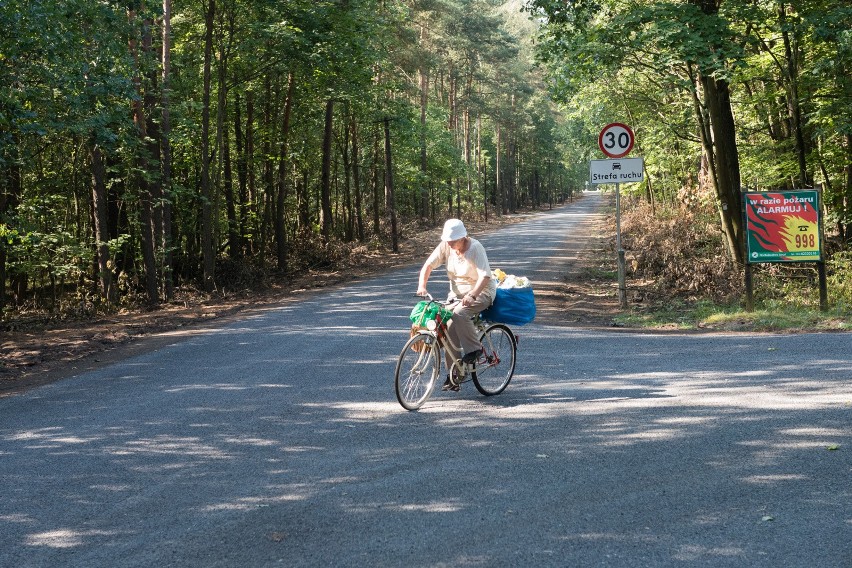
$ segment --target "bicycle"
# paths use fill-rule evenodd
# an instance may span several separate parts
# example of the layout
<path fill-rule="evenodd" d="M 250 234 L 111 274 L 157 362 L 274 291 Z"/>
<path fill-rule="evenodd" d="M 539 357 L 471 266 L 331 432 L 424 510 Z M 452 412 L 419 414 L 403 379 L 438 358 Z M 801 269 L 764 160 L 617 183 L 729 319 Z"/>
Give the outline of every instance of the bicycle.
<path fill-rule="evenodd" d="M 431 396 L 440 377 L 444 352 L 448 348 L 457 354 L 460 350 L 447 334 L 447 323 L 438 315 L 436 319 L 427 321 L 427 329 L 421 329 L 408 340 L 399 356 L 395 372 L 395 389 L 398 402 L 409 411 L 418 410 Z M 514 372 L 517 349 L 517 337 L 506 324 L 485 322 L 478 314 L 473 318 L 477 329 L 481 332 L 480 339 L 483 351 L 475 363 L 464 363 L 461 357 L 455 358 L 447 369 L 448 374 L 456 373 L 459 384 L 471 380 L 481 395 L 492 396 L 502 393 L 510 382 Z M 454 305 L 458 300 L 439 302 L 427 294 L 428 302 L 439 304 L 445 307 Z"/>

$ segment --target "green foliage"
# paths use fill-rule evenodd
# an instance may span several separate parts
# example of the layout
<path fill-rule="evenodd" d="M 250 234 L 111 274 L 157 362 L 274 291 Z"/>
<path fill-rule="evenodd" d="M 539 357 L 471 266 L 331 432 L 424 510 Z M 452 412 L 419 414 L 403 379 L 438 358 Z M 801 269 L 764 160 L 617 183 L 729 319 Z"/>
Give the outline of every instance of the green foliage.
<path fill-rule="evenodd" d="M 190 285 L 201 276 L 202 247 L 209 237 L 220 267 L 216 277 L 240 287 L 253 278 L 263 282 L 279 258 L 282 241 L 291 264 L 282 270 L 298 271 L 316 264 L 310 259 L 340 259 L 360 242 L 388 241 L 391 208 L 404 227 L 416 219 L 440 222 L 451 204 L 466 216 L 501 210 L 559 197 L 572 161 L 564 159 L 558 121 L 533 65 L 528 35 L 536 26 L 496 0 L 442 0 L 431 2 L 396 0 L 224 0 L 213 3 L 171 0 L 170 70 L 161 59 L 165 19 L 160 4 L 129 4 L 80 0 L 0 2 L 0 26 L 9 32 L 0 37 L 0 82 L 11 87 L 0 92 L 0 215 L 7 272 L 0 301 L 28 302 L 27 296 L 6 297 L 11 288 L 42 299 L 47 280 L 64 279 L 77 285 L 76 298 L 90 298 L 98 280 L 96 254 L 108 254 L 106 264 L 124 305 L 140 299 L 153 278 L 159 296 L 166 294 L 165 274 Z M 334 102 L 329 181 L 332 243 L 320 238 L 324 110 L 329 99 Z M 396 201 L 386 201 L 382 120 L 390 116 Z M 204 84 L 205 37 L 212 36 L 209 92 Z M 209 117 L 209 156 L 201 156 L 204 116 Z M 104 216 L 102 243 L 95 242 L 95 207 Z M 202 191 L 204 159 L 209 167 L 209 192 Z M 201 220 L 208 204 L 213 218 L 208 228 Z M 92 198 L 95 180 L 103 184 L 98 202 Z M 500 157 L 503 182 L 498 189 L 496 163 Z M 154 252 L 153 264 L 143 246 L 146 242 Z"/>
<path fill-rule="evenodd" d="M 702 115 L 699 74 L 730 82 L 745 185 L 756 188 L 784 187 L 803 179 L 823 184 L 829 226 L 844 229 L 849 221 L 848 136 L 852 135 L 852 39 L 849 6 L 827 0 L 779 2 L 724 0 L 716 13 L 696 1 L 548 0 L 220 0 L 207 28 L 210 3 L 173 0 L 169 76 L 161 61 L 164 21 L 160 4 L 139 4 L 131 15 L 127 4 L 81 0 L 9 0 L 0 4 L 0 83 L 9 87 L 0 91 L 0 232 L 7 258 L 7 281 L 37 296 L 52 278 L 75 283 L 77 297 L 89 297 L 97 280 L 94 207 L 104 214 L 109 266 L 125 300 L 136 300 L 142 286 L 152 280 L 161 298 L 167 293 L 166 273 L 180 283 L 195 284 L 202 275 L 202 249 L 209 238 L 223 277 L 241 283 L 272 273 L 302 270 L 317 258 L 341 258 L 363 243 L 389 242 L 392 213 L 402 228 L 441 220 L 448 213 L 478 217 L 557 201 L 585 186 L 601 126 L 613 121 L 628 122 L 637 134 L 636 154 L 646 157 L 647 181 L 623 190 L 646 199 L 667 227 L 666 211 L 701 209 L 702 234 L 670 235 L 686 247 L 643 253 L 642 261 L 676 289 L 691 293 L 707 288 L 725 297 L 724 263 L 720 263 L 713 194 L 708 193 L 698 125 Z M 706 257 L 692 284 L 668 260 L 685 256 L 688 246 Z M 386 196 L 383 121 L 390 117 L 395 201 Z M 324 109 L 334 101 L 329 180 L 323 189 Z M 204 85 L 205 37 L 212 36 L 209 92 Z M 325 198 L 331 213 L 330 241 L 320 235 Z M 93 180 L 102 176 L 103 203 L 93 201 Z M 202 141 L 204 113 L 209 117 L 209 140 Z M 202 191 L 204 166 L 209 166 L 209 192 Z M 213 220 L 205 227 L 202 212 L 208 204 Z M 790 109 L 801 113 L 798 133 Z M 141 245 L 151 242 L 154 264 Z M 279 266 L 283 249 L 291 263 Z"/>
<path fill-rule="evenodd" d="M 830 304 L 836 306 L 839 311 L 852 312 L 852 251 L 846 250 L 837 252 L 826 262 L 827 282 Z"/>
<path fill-rule="evenodd" d="M 587 134 L 571 140 L 573 153 L 582 156 L 596 145 L 593 137 L 608 121 L 628 122 L 638 137 L 634 155 L 645 156 L 649 184 L 625 188 L 673 206 L 681 192 L 707 183 L 708 174 L 700 169 L 703 157 L 699 137 L 699 122 L 709 110 L 701 106 L 701 86 L 696 80 L 697 74 L 723 79 L 730 84 L 737 134 L 741 178 L 745 188 L 766 190 L 822 184 L 830 223 L 849 224 L 849 196 L 852 191 L 845 170 L 850 158 L 848 135 L 852 118 L 852 51 L 850 45 L 852 10 L 846 3 L 817 0 L 788 2 L 727 0 L 717 3 L 718 13 L 702 10 L 711 4 L 696 2 L 599 0 L 595 2 L 564 2 L 557 0 L 531 0 L 526 4 L 533 15 L 545 19 L 536 53 L 546 69 L 555 97 L 564 103 L 568 119 L 578 124 L 571 130 Z"/>

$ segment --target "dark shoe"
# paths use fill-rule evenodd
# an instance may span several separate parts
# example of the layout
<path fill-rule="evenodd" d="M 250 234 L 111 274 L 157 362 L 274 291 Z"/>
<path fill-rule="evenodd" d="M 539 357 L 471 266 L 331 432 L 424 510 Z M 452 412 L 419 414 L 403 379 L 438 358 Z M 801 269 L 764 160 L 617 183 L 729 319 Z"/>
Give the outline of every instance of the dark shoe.
<path fill-rule="evenodd" d="M 471 364 L 476 362 L 482 353 L 482 350 L 478 350 L 465 354 L 462 359 L 462 363 Z"/>
<path fill-rule="evenodd" d="M 448 375 L 446 380 L 442 388 L 442 391 L 451 391 L 456 392 L 460 391 L 460 384 L 455 381 L 456 377 Z"/>

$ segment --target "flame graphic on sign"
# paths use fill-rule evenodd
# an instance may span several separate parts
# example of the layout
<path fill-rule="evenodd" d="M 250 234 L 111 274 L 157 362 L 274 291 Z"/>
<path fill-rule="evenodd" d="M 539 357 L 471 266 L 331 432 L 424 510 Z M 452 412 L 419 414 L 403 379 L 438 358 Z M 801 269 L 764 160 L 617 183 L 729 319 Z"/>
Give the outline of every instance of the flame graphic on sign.
<path fill-rule="evenodd" d="M 817 234 L 818 228 L 818 220 L 817 213 L 812 204 L 806 202 L 783 205 L 784 194 L 770 194 L 761 198 L 772 197 L 779 199 L 779 205 L 768 205 L 750 197 L 747 202 L 747 213 L 749 226 L 752 236 L 763 250 L 775 252 L 788 252 L 797 248 L 795 238 L 797 233 L 810 233 Z M 786 208 L 798 208 L 802 209 L 794 214 L 784 210 Z"/>

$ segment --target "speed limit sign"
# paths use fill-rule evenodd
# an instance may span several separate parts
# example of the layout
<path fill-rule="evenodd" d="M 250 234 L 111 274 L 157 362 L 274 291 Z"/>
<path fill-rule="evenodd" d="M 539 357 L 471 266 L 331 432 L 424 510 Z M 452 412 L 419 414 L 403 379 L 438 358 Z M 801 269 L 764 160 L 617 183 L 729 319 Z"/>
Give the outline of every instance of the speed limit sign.
<path fill-rule="evenodd" d="M 605 155 L 611 158 L 620 158 L 625 156 L 632 150 L 634 143 L 634 133 L 627 125 L 620 123 L 611 123 L 602 129 L 599 136 L 599 147 Z"/>

